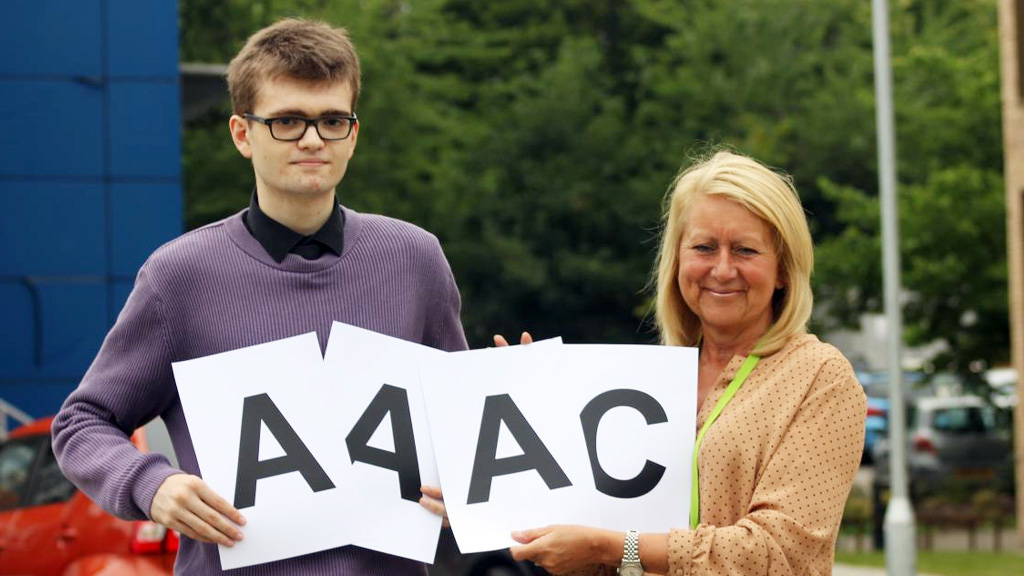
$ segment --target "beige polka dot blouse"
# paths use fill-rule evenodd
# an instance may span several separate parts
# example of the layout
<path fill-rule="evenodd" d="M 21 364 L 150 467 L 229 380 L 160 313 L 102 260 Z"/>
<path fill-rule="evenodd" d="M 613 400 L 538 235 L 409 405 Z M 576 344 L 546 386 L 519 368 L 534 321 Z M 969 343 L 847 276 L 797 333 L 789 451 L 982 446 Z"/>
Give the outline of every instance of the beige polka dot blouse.
<path fill-rule="evenodd" d="M 857 469 L 863 447 L 866 399 L 849 363 L 838 350 L 810 335 L 795 337 L 778 353 L 762 358 L 751 375 L 706 434 L 699 459 L 701 520 L 696 530 L 672 530 L 669 535 L 669 575 L 830 575 L 842 512 Z M 730 361 L 698 413 L 697 426 L 699 430 L 745 358 L 737 355 Z"/>

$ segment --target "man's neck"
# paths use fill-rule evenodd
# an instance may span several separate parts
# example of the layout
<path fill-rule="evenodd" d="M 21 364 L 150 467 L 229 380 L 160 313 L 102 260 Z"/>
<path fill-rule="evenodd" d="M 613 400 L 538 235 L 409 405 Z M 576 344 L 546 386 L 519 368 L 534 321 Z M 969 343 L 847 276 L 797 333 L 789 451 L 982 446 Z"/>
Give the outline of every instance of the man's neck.
<path fill-rule="evenodd" d="M 323 194 L 311 195 L 298 197 L 291 195 L 286 196 L 267 193 L 257 188 L 257 196 L 260 208 L 267 216 L 294 231 L 306 237 L 317 232 L 328 219 L 335 208 L 335 195 L 333 190 Z"/>

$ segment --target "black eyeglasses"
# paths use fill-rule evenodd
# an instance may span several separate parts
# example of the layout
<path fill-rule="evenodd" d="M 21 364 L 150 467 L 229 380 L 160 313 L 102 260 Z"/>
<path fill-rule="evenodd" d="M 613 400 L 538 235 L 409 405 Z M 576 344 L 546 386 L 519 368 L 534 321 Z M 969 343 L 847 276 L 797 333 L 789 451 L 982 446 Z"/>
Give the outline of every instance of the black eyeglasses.
<path fill-rule="evenodd" d="M 349 116 L 336 115 L 324 116 L 312 119 L 294 116 L 289 116 L 270 118 L 265 118 L 246 113 L 243 117 L 267 125 L 273 138 L 280 141 L 297 141 L 302 139 L 310 125 L 314 126 L 320 138 L 325 141 L 332 141 L 348 139 L 357 120 L 355 113 Z"/>

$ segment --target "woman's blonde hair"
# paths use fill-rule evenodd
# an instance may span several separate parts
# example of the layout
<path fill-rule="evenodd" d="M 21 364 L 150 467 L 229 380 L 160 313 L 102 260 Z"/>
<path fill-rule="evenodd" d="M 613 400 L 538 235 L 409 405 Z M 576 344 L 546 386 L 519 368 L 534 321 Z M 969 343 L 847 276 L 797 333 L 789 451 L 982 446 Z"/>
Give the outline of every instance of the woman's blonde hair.
<path fill-rule="evenodd" d="M 727 151 L 719 151 L 710 158 L 695 163 L 680 173 L 673 182 L 666 197 L 661 246 L 655 267 L 656 283 L 655 317 L 663 345 L 696 346 L 702 337 L 700 320 L 684 301 L 678 283 L 680 245 L 690 209 L 697 199 L 713 195 L 723 196 L 741 204 L 770 225 L 780 266 L 779 275 L 783 285 L 773 296 L 773 323 L 752 353 L 764 356 L 779 351 L 792 336 L 805 333 L 813 302 L 810 280 L 813 269 L 813 246 L 806 217 L 791 178 L 777 173 L 751 158 Z"/>

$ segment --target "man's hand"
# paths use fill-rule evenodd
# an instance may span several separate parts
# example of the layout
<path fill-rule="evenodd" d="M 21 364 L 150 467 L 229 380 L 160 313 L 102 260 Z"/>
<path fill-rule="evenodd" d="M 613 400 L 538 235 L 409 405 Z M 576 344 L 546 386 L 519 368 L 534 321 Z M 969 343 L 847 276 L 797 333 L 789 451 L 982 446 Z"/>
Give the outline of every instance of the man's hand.
<path fill-rule="evenodd" d="M 423 495 L 419 501 L 420 505 L 437 515 L 442 517 L 442 527 L 450 527 L 441 489 L 439 487 L 425 486 L 421 486 L 421 492 Z"/>
<path fill-rule="evenodd" d="M 509 344 L 503 336 L 499 334 L 495 334 L 493 337 L 494 344 L 498 347 L 502 347 L 509 346 Z M 529 344 L 533 342 L 532 336 L 527 332 L 522 332 L 520 340 L 520 344 L 523 345 Z"/>
<path fill-rule="evenodd" d="M 197 541 L 214 543 L 229 547 L 242 540 L 243 535 L 238 526 L 245 525 L 245 518 L 227 501 L 218 495 L 197 476 L 182 473 L 169 476 L 158 489 L 153 499 L 150 512 L 152 520 Z"/>

